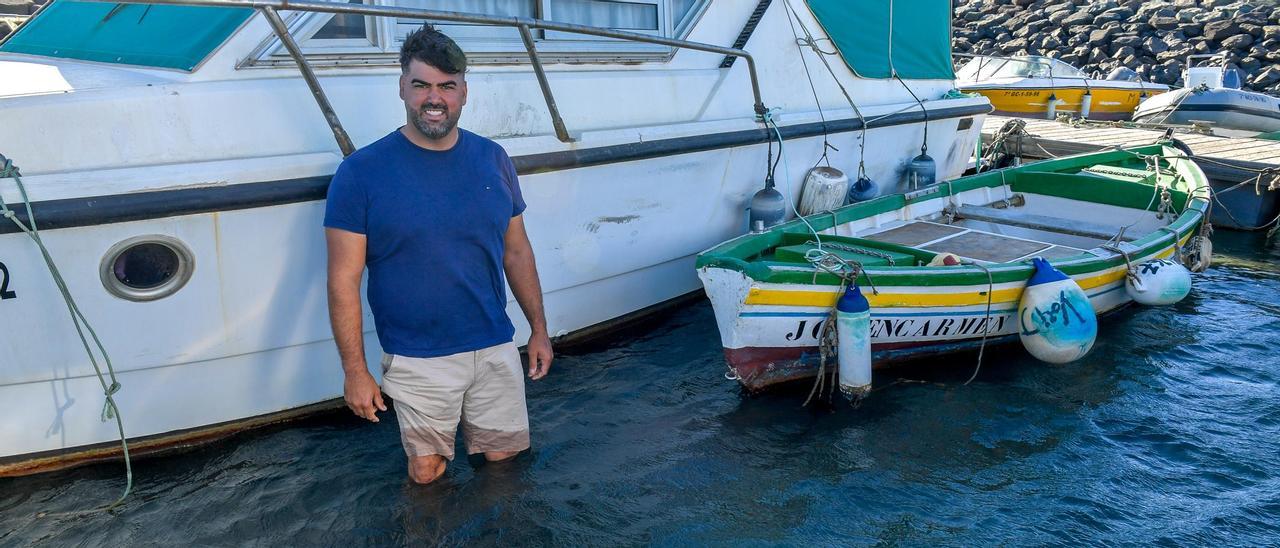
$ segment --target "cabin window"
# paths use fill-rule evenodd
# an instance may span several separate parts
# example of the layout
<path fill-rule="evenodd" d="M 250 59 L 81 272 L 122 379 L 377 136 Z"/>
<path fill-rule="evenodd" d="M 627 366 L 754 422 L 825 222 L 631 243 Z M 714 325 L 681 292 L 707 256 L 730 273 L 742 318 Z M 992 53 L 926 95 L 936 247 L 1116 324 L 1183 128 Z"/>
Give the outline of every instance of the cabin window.
<path fill-rule="evenodd" d="M 510 17 L 514 16 L 601 27 L 662 37 L 682 37 L 688 33 L 709 0 L 362 0 L 366 3 Z M 424 22 L 413 18 L 376 18 L 341 14 L 295 13 L 288 24 L 303 51 L 317 64 L 333 63 L 392 64 L 405 37 Z M 672 53 L 669 47 L 563 32 L 531 29 L 539 52 L 546 62 L 603 60 L 608 61 L 658 60 Z M 527 62 L 528 58 L 518 30 L 514 28 L 446 22 L 433 23 L 462 46 L 472 63 L 496 62 L 500 63 Z M 287 54 L 274 37 L 260 49 L 254 64 L 291 64 Z"/>

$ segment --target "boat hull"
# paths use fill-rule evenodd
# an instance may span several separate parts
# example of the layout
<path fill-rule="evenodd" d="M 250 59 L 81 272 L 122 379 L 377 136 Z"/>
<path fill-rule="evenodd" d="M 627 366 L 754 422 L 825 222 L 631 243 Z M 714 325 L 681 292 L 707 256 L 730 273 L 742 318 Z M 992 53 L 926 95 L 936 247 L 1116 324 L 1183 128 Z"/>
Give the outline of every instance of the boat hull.
<path fill-rule="evenodd" d="M 1280 130 L 1280 99 L 1259 93 L 1236 89 L 1220 88 L 1203 90 L 1182 89 L 1164 96 L 1154 97 L 1143 102 L 1138 108 L 1134 118 L 1137 122 L 1187 125 L 1197 121 L 1210 122 L 1215 134 L 1237 137 L 1248 137 Z"/>
<path fill-rule="evenodd" d="M 997 115 L 1030 118 L 1046 118 L 1048 114 L 1048 103 L 1051 97 L 1059 100 L 1054 113 L 1080 116 L 1086 88 L 1077 86 L 1066 87 L 976 86 L 961 86 L 962 91 L 982 94 L 990 100 Z M 1144 98 L 1165 92 L 1159 89 L 1117 88 L 1091 86 L 1088 90 L 1091 96 L 1088 118 L 1098 120 L 1130 120 L 1137 106 Z"/>
<path fill-rule="evenodd" d="M 716 308 L 729 372 L 748 390 L 763 390 L 771 385 L 816 376 L 820 364 L 819 335 L 839 293 L 837 287 L 820 288 L 758 282 L 731 271 L 704 267 L 700 274 L 711 301 L 726 303 Z M 977 348 L 986 332 L 987 344 L 1003 344 L 1017 341 L 1018 326 L 1017 307 L 1024 281 L 994 285 L 992 308 L 988 315 L 984 298 L 989 286 L 951 286 L 926 292 L 916 288 L 881 286 L 878 295 L 864 290 L 872 304 L 871 334 L 874 368 Z M 1098 317 L 1119 309 L 1132 302 L 1124 290 L 1124 267 L 1072 275 L 1085 290 Z M 1173 244 L 1133 261 L 1170 257 L 1174 252 Z M 943 307 L 933 303 L 950 302 L 970 303 L 977 299 L 983 303 Z M 893 306 L 877 306 L 876 302 L 885 303 L 893 301 Z"/>

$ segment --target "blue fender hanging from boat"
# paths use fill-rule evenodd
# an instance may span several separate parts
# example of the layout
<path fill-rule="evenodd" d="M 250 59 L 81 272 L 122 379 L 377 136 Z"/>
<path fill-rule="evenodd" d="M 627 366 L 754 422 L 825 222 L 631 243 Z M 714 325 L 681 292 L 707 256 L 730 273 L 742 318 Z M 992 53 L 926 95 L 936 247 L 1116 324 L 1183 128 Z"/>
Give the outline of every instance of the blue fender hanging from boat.
<path fill-rule="evenodd" d="M 1036 270 L 1027 283 L 1018 305 L 1019 335 L 1024 347 L 1036 358 L 1046 362 L 1059 364 L 1074 361 L 1086 355 L 1094 344 L 1097 333 L 1097 318 L 1088 297 L 1076 282 L 1043 259 L 1038 257 L 1032 260 Z"/>

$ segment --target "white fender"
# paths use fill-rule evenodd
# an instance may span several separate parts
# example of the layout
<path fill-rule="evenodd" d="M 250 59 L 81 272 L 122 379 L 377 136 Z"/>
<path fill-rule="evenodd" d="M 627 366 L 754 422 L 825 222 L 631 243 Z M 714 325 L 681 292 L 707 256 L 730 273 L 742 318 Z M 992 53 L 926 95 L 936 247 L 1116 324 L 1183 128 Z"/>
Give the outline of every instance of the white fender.
<path fill-rule="evenodd" d="M 872 383 L 871 370 L 870 315 L 869 304 L 855 283 L 850 285 L 837 303 L 837 353 L 840 390 L 850 399 L 856 401 L 864 397 L 870 392 Z"/>
<path fill-rule="evenodd" d="M 1136 302 L 1146 305 L 1165 305 L 1177 303 L 1189 294 L 1192 282 L 1190 270 L 1172 260 L 1154 259 L 1135 266 L 1125 282 L 1126 293 Z"/>

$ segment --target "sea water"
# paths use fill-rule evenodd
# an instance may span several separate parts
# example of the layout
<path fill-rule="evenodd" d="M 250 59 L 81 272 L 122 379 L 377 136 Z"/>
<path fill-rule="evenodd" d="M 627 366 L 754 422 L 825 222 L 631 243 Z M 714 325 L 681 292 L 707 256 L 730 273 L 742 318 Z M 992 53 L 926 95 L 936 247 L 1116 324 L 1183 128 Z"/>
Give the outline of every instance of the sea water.
<path fill-rule="evenodd" d="M 139 460 L 135 493 L 113 514 L 37 516 L 41 513 L 84 509 L 114 500 L 123 484 L 121 465 L 105 464 L 34 477 L 0 480 L 0 545 L 285 545 L 710 545 L 905 544 L 909 545 L 1066 544 L 1262 545 L 1280 543 L 1280 251 L 1253 235 L 1218 232 L 1216 261 L 1181 304 L 1160 308 L 1133 307 L 1102 320 L 1097 345 L 1085 359 L 1067 366 L 1038 363 L 1016 346 L 988 350 L 976 381 L 965 387 L 977 355 L 964 354 L 875 373 L 876 391 L 856 410 L 840 404 L 803 408 L 805 383 L 752 397 L 727 380 L 712 310 L 703 300 L 591 345 L 561 352 L 548 378 L 528 385 L 534 449 L 513 462 L 491 466 L 460 457 L 436 485 L 411 486 L 394 421 L 369 424 L 342 412 L 240 436 L 176 456 Z"/>

